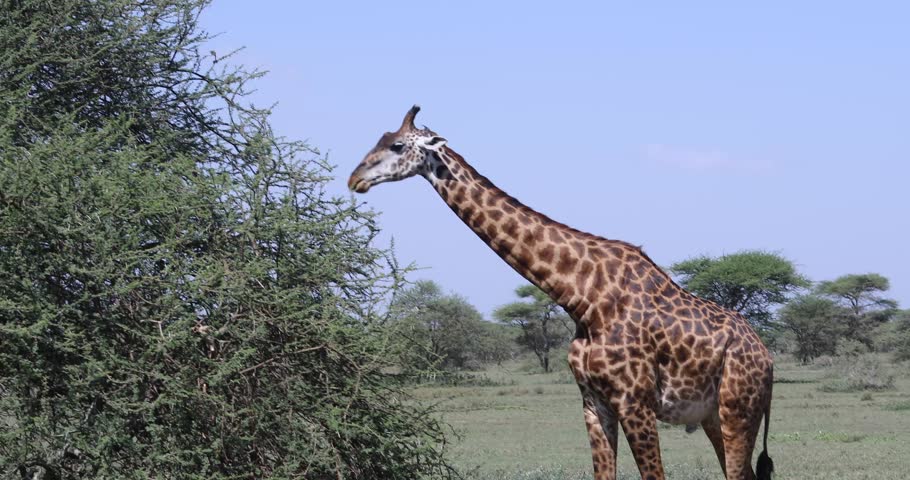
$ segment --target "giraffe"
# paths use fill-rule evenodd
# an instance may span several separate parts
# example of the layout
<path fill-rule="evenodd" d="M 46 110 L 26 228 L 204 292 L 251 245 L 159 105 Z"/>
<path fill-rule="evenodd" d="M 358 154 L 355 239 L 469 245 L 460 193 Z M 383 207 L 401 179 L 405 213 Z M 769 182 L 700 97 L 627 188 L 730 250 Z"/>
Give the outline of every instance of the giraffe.
<path fill-rule="evenodd" d="M 418 130 L 413 122 L 420 107 L 411 107 L 397 131 L 385 133 L 352 173 L 347 186 L 356 193 L 365 193 L 374 185 L 420 175 L 426 178 L 442 199 L 470 229 L 516 271 L 551 296 L 575 320 L 576 332 L 569 348 L 568 361 L 581 392 L 583 412 L 592 451 L 595 479 L 615 480 L 618 425 L 622 428 L 643 480 L 664 479 L 656 421 L 685 425 L 690 433 L 700 424 L 711 442 L 726 478 L 770 480 L 774 465 L 766 452 L 773 369 L 772 357 L 742 315 L 695 296 L 682 289 L 637 246 L 573 229 L 529 208 L 493 185 L 447 145 L 447 140 L 425 127 Z M 753 472 L 751 460 L 762 417 L 764 421 L 763 449 Z"/>

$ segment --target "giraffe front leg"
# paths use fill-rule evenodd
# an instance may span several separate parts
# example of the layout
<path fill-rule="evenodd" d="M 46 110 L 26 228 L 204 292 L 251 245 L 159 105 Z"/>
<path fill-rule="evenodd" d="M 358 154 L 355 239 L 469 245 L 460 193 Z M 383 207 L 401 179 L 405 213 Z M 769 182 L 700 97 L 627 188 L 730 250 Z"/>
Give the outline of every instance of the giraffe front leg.
<path fill-rule="evenodd" d="M 614 411 L 607 405 L 594 393 L 582 387 L 583 405 L 584 415 L 592 451 L 594 475 L 596 480 L 616 480 L 616 471 L 617 434 L 618 432 L 617 417 Z"/>
<path fill-rule="evenodd" d="M 652 409 L 633 400 L 633 403 L 621 404 L 618 409 L 620 422 L 643 480 L 661 480 L 665 478 L 662 466 L 657 428 L 656 414 Z"/>

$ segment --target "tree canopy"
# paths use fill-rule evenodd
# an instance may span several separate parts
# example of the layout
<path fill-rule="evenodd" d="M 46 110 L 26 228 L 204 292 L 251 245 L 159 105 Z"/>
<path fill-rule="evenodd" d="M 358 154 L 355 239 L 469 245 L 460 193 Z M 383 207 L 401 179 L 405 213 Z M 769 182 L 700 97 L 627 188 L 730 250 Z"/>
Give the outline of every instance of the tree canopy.
<path fill-rule="evenodd" d="M 821 281 L 816 288 L 817 293 L 836 299 L 850 309 L 856 317 L 860 316 L 871 311 L 888 311 L 896 309 L 898 305 L 895 300 L 884 297 L 882 294 L 890 289 L 890 282 L 886 277 L 875 273 L 853 274 L 844 275 L 832 281 Z"/>
<path fill-rule="evenodd" d="M 531 285 L 524 285 L 517 288 L 515 292 L 521 300 L 501 306 L 494 312 L 494 316 L 499 322 L 520 327 L 522 334 L 516 339 L 519 343 L 533 352 L 537 357 L 541 366 L 546 372 L 550 372 L 550 351 L 564 342 L 574 330 L 572 320 L 559 305 L 552 300 L 547 294 L 535 286 Z"/>
<path fill-rule="evenodd" d="M 425 280 L 416 282 L 411 286 L 397 294 L 391 308 L 397 322 L 396 329 L 401 335 L 401 363 L 405 370 L 417 371 L 428 370 L 439 367 L 445 369 L 478 369 L 483 363 L 503 361 L 512 353 L 512 338 L 501 326 L 484 321 L 479 311 L 459 295 L 444 293 L 437 283 Z"/>
<path fill-rule="evenodd" d="M 883 293 L 890 289 L 890 283 L 887 278 L 875 273 L 851 274 L 841 276 L 834 280 L 820 282 L 816 288 L 816 293 L 830 298 L 848 310 L 849 314 L 844 316 L 846 325 L 845 336 L 860 341 L 869 346 L 872 345 L 871 331 L 879 324 L 888 320 L 896 311 L 898 305 L 896 301 L 885 297 Z"/>
<path fill-rule="evenodd" d="M 808 362 L 821 355 L 834 355 L 839 341 L 844 338 L 846 327 L 841 319 L 848 313 L 830 299 L 813 295 L 806 295 L 795 298 L 781 309 L 779 317 L 780 324 L 795 335 L 797 345 L 794 353 L 797 358 L 804 362 Z"/>
<path fill-rule="evenodd" d="M 699 296 L 715 302 L 724 307 L 742 313 L 757 329 L 762 330 L 767 327 L 772 317 L 772 308 L 787 302 L 790 297 L 801 289 L 809 286 L 810 282 L 798 272 L 792 262 L 778 254 L 762 251 L 744 251 L 719 257 L 699 256 L 673 264 L 669 269 L 678 279 L 682 286 Z"/>
<path fill-rule="evenodd" d="M 442 458 L 443 432 L 437 421 L 386 377 L 391 332 L 377 316 L 398 282 L 389 253 L 372 246 L 377 229 L 373 216 L 349 200 L 324 193 L 331 169 L 313 147 L 277 137 L 269 125 L 269 111 L 249 106 L 244 95 L 258 73 L 231 66 L 229 59 L 204 54 L 206 35 L 195 22 L 206 2 L 194 0 L 3 1 L 0 11 L 0 427 L 0 476 L 7 478 L 411 478 L 450 471 Z"/>

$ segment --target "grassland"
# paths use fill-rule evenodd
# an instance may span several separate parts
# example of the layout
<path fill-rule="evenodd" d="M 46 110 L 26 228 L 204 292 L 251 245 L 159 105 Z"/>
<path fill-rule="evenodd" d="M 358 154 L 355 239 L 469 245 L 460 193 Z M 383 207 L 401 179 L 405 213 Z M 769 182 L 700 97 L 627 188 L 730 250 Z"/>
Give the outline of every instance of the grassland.
<path fill-rule="evenodd" d="M 422 401 L 437 404 L 445 421 L 451 425 L 459 439 L 450 448 L 456 464 L 476 479 L 520 479 L 533 480 L 590 478 L 590 457 L 578 390 L 567 371 L 545 374 L 534 371 L 522 363 L 517 362 L 477 374 L 485 386 L 421 387 L 415 392 Z M 895 388 L 876 392 L 822 392 L 832 373 L 824 369 L 802 366 L 780 358 L 777 362 L 769 448 L 776 465 L 776 479 L 910 479 L 910 368 L 906 364 L 890 367 L 896 375 Z M 687 435 L 682 427 L 661 424 L 660 431 L 662 454 L 668 479 L 723 479 L 710 443 L 701 430 Z M 620 479 L 640 478 L 628 447 L 621 437 L 618 458 Z"/>

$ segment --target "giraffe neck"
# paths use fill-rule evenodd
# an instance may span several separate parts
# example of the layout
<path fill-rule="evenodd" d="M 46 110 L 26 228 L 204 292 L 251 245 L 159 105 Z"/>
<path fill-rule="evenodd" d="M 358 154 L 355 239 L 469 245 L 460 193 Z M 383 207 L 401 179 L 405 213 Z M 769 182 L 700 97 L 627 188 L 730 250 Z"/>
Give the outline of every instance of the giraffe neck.
<path fill-rule="evenodd" d="M 603 262 L 593 262 L 591 255 L 596 252 L 596 260 L 611 260 L 618 269 L 620 257 L 616 259 L 608 244 L 612 242 L 571 228 L 556 222 L 524 205 L 494 185 L 472 167 L 458 154 L 446 146 L 438 151 L 424 175 L 448 206 L 495 252 L 521 275 L 546 292 L 577 320 L 584 316 L 588 302 L 583 298 L 594 282 L 594 288 L 601 288 L 608 280 Z"/>

